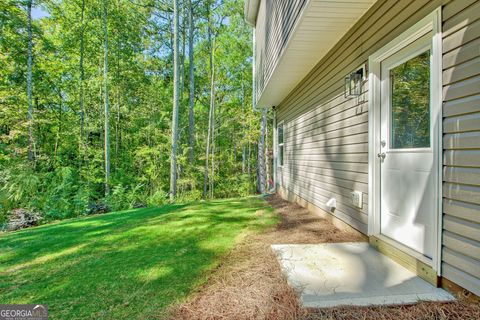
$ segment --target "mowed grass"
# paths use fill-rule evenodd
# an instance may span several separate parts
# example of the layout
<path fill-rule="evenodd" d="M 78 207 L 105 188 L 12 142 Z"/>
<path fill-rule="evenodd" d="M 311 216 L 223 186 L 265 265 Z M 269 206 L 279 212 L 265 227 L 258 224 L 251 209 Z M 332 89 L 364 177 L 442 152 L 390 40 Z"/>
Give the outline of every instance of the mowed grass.
<path fill-rule="evenodd" d="M 251 232 L 258 232 L 276 224 L 277 220 L 272 208 L 261 198 L 252 197 L 240 199 L 212 201 L 181 205 L 170 205 L 154 208 L 139 209 L 65 221 L 12 233 L 0 235 L 0 304 L 13 304 L 36 303 L 48 304 L 50 319 L 144 319 L 161 318 L 167 306 L 184 299 L 197 287 L 206 281 L 210 270 L 217 266 L 239 238 Z"/>

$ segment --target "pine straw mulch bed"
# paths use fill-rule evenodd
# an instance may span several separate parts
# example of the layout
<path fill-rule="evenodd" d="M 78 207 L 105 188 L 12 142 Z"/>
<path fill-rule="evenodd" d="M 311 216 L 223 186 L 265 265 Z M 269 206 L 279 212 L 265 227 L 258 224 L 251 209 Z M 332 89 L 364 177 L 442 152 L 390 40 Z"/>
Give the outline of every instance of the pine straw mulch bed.
<path fill-rule="evenodd" d="M 324 309 L 305 309 L 301 307 L 295 291 L 288 285 L 270 245 L 279 243 L 300 244 L 344 242 L 367 241 L 364 236 L 356 232 L 339 230 L 328 221 L 295 204 L 283 200 L 277 196 L 270 196 L 266 198 L 282 218 L 276 229 L 257 235 L 252 235 L 244 240 L 227 256 L 222 264 L 212 274 L 207 284 L 198 290 L 190 300 L 171 309 L 171 319 L 196 319 L 200 320 L 221 319 L 296 319 L 305 320 L 328 319 L 399 319 L 403 320 L 416 319 L 480 319 L 480 303 L 462 299 L 456 302 L 444 303 L 421 302 L 413 305 L 384 307 L 344 307 Z"/>

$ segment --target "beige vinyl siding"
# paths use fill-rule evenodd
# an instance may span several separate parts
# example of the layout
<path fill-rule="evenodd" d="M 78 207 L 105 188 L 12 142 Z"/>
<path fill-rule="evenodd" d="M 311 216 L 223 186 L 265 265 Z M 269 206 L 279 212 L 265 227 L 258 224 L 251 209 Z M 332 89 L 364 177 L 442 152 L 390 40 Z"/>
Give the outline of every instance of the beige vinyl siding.
<path fill-rule="evenodd" d="M 444 150 L 443 189 L 444 203 L 442 269 L 444 277 L 479 295 L 480 291 L 480 1 L 452 1 L 445 6 L 443 12 L 443 93 L 444 97 L 443 112 Z"/>
<path fill-rule="evenodd" d="M 438 7 L 443 1 L 391 1 L 379 0 L 314 68 L 277 108 L 277 121 L 285 121 L 285 166 L 276 173 L 281 186 L 311 203 L 327 211 L 325 203 L 332 197 L 337 199 L 337 207 L 333 215 L 362 232 L 367 234 L 368 190 L 368 108 L 367 93 L 368 83 L 364 84 L 365 94 L 358 98 L 345 99 L 343 89 L 345 76 L 367 62 L 370 55 Z M 356 208 L 351 202 L 350 193 L 355 190 L 364 192 L 362 208 Z"/>
<path fill-rule="evenodd" d="M 443 207 L 442 268 L 443 276 L 475 293 L 480 294 L 480 97 L 480 0 L 430 1 L 426 0 L 398 1 L 379 0 L 289 94 L 276 109 L 277 122 L 284 121 L 285 135 L 285 165 L 277 170 L 277 179 L 283 194 L 293 194 L 327 211 L 326 202 L 333 197 L 337 199 L 337 208 L 332 214 L 362 232 L 367 234 L 368 190 L 368 91 L 362 97 L 345 99 L 343 95 L 344 77 L 368 61 L 369 56 L 441 5 L 443 22 L 443 114 L 444 118 L 443 159 Z M 364 191 L 363 208 L 356 208 L 350 203 L 350 192 L 354 190 Z M 368 89 L 368 82 L 363 87 Z"/>
<path fill-rule="evenodd" d="M 255 96 L 257 101 L 260 96 L 274 70 L 285 47 L 303 8 L 304 8 L 308 0 L 263 0 L 261 2 L 257 18 L 256 31 L 256 44 L 255 89 L 256 89 Z"/>

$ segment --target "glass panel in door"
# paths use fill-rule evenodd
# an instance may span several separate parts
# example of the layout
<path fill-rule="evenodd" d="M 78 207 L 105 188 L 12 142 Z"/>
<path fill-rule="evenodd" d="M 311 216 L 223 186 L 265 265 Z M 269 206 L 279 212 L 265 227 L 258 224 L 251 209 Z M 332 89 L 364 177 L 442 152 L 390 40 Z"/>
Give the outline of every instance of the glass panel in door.
<path fill-rule="evenodd" d="M 430 50 L 429 50 L 397 66 L 390 70 L 391 86 L 391 122 L 390 145 L 392 149 L 415 148 L 430 148 Z"/>

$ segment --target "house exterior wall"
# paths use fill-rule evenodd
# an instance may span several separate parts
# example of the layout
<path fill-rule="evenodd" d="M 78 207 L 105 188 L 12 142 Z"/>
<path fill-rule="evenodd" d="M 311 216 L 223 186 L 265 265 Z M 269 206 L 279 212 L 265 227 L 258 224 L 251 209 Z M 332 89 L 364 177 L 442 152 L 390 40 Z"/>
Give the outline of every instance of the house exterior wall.
<path fill-rule="evenodd" d="M 447 1 L 407 0 L 397 1 L 379 0 L 312 70 L 276 109 L 277 123 L 284 122 L 285 134 L 285 153 L 284 166 L 276 170 L 279 192 L 285 197 L 299 197 L 317 207 L 329 212 L 325 203 L 332 197 L 336 197 L 337 205 L 333 215 L 362 232 L 367 234 L 368 187 L 368 91 L 360 98 L 344 98 L 344 77 L 362 65 L 367 65 L 368 57 L 441 5 L 443 24 L 443 93 L 444 134 L 443 211 L 443 255 L 442 266 L 443 276 L 475 293 L 480 294 L 480 51 L 480 1 L 459 0 Z M 350 193 L 354 190 L 363 191 L 363 208 L 357 208 L 351 204 Z M 263 26 L 257 24 L 257 34 Z"/>
<path fill-rule="evenodd" d="M 257 101 L 261 94 L 274 70 L 291 34 L 303 8 L 304 8 L 308 0 L 265 0 L 261 1 L 257 17 L 255 40 L 255 44 L 256 48 L 255 53 L 255 101 Z"/>
<path fill-rule="evenodd" d="M 480 295 L 480 1 L 457 1 L 449 2 L 443 9 L 443 127 L 444 136 L 443 207 L 444 214 L 443 227 L 442 269 L 444 277 Z"/>

